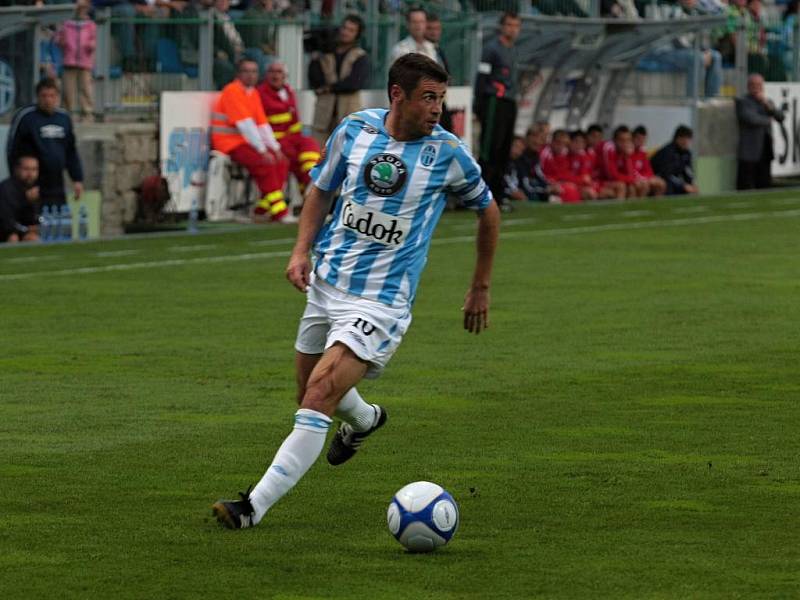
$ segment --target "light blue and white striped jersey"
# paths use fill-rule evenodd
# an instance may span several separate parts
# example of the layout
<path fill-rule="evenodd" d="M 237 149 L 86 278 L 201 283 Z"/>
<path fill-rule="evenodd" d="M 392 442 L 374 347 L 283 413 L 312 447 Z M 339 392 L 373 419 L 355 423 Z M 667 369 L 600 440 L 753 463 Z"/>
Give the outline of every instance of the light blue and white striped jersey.
<path fill-rule="evenodd" d="M 483 209 L 491 202 L 492 196 L 480 173 L 480 168 L 461 141 L 438 125 L 430 136 L 404 142 L 394 140 L 385 129 L 386 109 L 372 109 L 355 113 L 345 118 L 331 135 L 326 146 L 323 159 L 310 173 L 315 186 L 328 192 L 341 186 L 332 218 L 318 233 L 314 245 L 316 275 L 331 285 L 345 292 L 395 307 L 410 306 L 413 302 L 421 273 L 425 265 L 433 232 L 445 207 L 448 193 L 456 195 L 466 206 Z"/>

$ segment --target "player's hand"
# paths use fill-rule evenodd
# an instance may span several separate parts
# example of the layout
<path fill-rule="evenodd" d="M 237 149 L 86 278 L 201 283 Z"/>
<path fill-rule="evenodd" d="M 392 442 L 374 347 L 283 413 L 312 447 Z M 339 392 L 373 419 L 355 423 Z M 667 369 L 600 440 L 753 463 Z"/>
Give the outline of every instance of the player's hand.
<path fill-rule="evenodd" d="M 283 153 L 280 148 L 274 151 L 274 155 L 276 159 L 277 162 L 289 162 L 285 155 Z"/>
<path fill-rule="evenodd" d="M 34 202 L 34 201 L 38 200 L 39 196 L 39 186 L 34 186 L 25 191 L 25 195 L 28 201 Z"/>
<path fill-rule="evenodd" d="M 83 186 L 82 182 L 74 182 L 73 187 L 75 200 L 81 199 L 80 198 L 83 192 Z"/>
<path fill-rule="evenodd" d="M 310 283 L 311 263 L 307 253 L 303 253 L 293 252 L 286 269 L 286 277 L 299 291 L 305 293 L 308 289 Z"/>
<path fill-rule="evenodd" d="M 270 165 L 274 165 L 275 163 L 275 158 L 273 154 L 270 150 L 265 150 L 261 155 L 263 159 L 266 163 Z"/>
<path fill-rule="evenodd" d="M 490 295 L 488 287 L 483 287 L 473 286 L 467 292 L 462 310 L 464 314 L 464 328 L 471 333 L 479 334 L 483 330 L 489 328 L 489 318 L 488 314 L 490 299 Z"/>

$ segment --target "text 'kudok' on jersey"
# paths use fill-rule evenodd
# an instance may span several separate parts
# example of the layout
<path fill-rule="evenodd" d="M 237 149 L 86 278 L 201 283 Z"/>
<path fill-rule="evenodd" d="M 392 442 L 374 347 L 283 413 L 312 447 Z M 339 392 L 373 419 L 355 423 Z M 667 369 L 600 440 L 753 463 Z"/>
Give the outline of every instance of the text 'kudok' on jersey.
<path fill-rule="evenodd" d="M 350 294 L 397 307 L 411 305 L 424 266 L 433 232 L 445 207 L 448 195 L 454 195 L 467 207 L 484 209 L 493 199 L 480 174 L 480 168 L 461 141 L 438 125 L 430 136 L 407 142 L 395 141 L 385 129 L 384 123 L 388 110 L 373 109 L 355 113 L 344 119 L 328 140 L 323 159 L 310 174 L 317 187 L 327 192 L 340 188 L 332 219 L 323 226 L 315 241 L 315 274 L 329 284 Z"/>

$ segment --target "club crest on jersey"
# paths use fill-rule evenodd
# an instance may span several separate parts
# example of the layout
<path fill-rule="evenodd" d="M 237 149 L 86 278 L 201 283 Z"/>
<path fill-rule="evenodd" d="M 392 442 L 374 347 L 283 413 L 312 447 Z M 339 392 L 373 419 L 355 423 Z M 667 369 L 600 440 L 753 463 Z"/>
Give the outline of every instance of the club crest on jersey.
<path fill-rule="evenodd" d="M 429 167 L 435 162 L 436 156 L 437 151 L 435 146 L 429 144 L 424 147 L 420 155 L 420 163 L 425 167 Z"/>
<path fill-rule="evenodd" d="M 382 196 L 390 196 L 395 194 L 404 187 L 407 176 L 407 168 L 403 161 L 397 156 L 386 153 L 382 153 L 371 158 L 367 164 L 364 173 L 365 185 L 375 194 Z"/>

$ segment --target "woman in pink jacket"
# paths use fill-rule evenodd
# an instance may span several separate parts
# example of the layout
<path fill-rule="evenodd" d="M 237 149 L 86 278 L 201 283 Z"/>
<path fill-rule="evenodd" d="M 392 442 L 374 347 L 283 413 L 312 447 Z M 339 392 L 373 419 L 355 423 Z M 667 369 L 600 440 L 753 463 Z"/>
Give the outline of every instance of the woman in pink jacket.
<path fill-rule="evenodd" d="M 89 12 L 91 7 L 90 0 L 77 0 L 74 19 L 69 20 L 64 23 L 58 32 L 55 41 L 62 49 L 64 66 L 63 85 L 66 108 L 73 112 L 77 107 L 76 97 L 79 96 L 81 112 L 84 119 L 89 121 L 93 120 L 94 104 L 93 73 L 95 59 L 96 39 L 96 24 L 90 19 Z"/>

